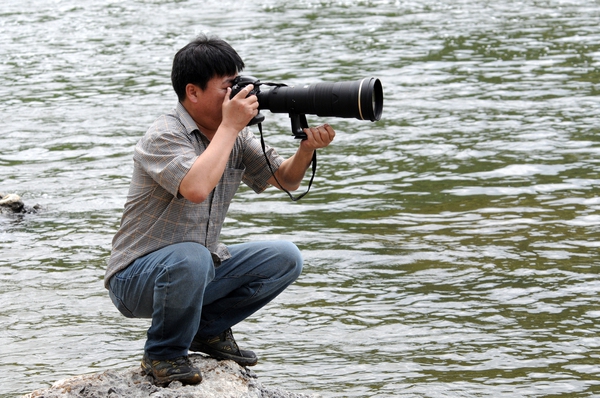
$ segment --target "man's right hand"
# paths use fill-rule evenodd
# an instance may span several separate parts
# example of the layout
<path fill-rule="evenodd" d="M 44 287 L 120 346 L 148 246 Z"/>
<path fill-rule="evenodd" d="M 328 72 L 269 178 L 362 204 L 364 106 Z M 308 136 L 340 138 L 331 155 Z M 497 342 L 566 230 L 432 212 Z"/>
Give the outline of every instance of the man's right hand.
<path fill-rule="evenodd" d="M 258 112 L 259 103 L 256 95 L 247 95 L 252 91 L 254 87 L 251 83 L 239 91 L 233 98 L 230 98 L 231 94 L 231 88 L 227 88 L 227 93 L 224 99 L 222 107 L 222 120 L 221 124 L 225 127 L 230 128 L 238 132 L 242 130 Z"/>

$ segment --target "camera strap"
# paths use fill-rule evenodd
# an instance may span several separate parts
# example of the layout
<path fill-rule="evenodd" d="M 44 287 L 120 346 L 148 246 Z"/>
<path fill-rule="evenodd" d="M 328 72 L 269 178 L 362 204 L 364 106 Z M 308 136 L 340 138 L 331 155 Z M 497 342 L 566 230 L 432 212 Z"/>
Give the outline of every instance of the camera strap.
<path fill-rule="evenodd" d="M 303 193 L 295 197 L 287 190 L 286 190 L 278 180 L 274 172 L 268 157 L 266 153 L 266 148 L 263 135 L 262 127 L 262 123 L 258 123 L 259 132 L 260 132 L 262 150 L 267 164 L 272 175 L 279 186 L 284 192 L 286 192 L 292 201 L 297 201 L 304 197 L 309 191 L 313 182 L 315 176 L 317 165 L 317 159 L 316 150 L 314 150 L 313 155 L 311 162 L 312 168 L 312 173 L 307 190 Z"/>

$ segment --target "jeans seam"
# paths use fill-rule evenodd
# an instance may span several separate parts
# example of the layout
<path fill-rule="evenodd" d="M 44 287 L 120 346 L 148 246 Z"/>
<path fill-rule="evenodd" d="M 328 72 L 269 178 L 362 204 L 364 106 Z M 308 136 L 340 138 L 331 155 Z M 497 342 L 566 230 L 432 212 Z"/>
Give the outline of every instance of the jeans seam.
<path fill-rule="evenodd" d="M 165 334 L 165 328 L 166 324 L 165 320 L 167 315 L 165 310 L 166 304 L 168 300 L 169 291 L 171 283 L 170 276 L 169 267 L 162 264 L 160 265 L 164 267 L 167 278 L 167 283 L 163 300 L 162 307 L 161 305 L 162 310 L 161 331 L 161 339 L 164 338 Z"/>

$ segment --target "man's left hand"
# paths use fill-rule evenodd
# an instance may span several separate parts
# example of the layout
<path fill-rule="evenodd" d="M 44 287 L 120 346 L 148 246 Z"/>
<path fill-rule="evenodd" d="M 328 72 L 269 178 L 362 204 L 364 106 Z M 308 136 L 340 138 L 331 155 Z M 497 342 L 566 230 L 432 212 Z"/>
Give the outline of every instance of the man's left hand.
<path fill-rule="evenodd" d="M 301 142 L 301 148 L 307 150 L 315 150 L 319 148 L 323 148 L 329 145 L 333 140 L 335 136 L 335 132 L 331 126 L 326 124 L 316 127 L 305 128 L 303 131 L 307 134 L 307 138 Z"/>

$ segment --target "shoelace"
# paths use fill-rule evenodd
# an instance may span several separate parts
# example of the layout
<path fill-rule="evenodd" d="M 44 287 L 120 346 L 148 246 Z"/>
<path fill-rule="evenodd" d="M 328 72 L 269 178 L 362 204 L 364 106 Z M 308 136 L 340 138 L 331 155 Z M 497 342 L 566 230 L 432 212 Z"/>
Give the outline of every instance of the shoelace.
<path fill-rule="evenodd" d="M 231 342 L 232 346 L 233 346 L 234 350 L 239 351 L 239 348 L 234 338 L 231 328 L 225 331 L 225 340 Z"/>

